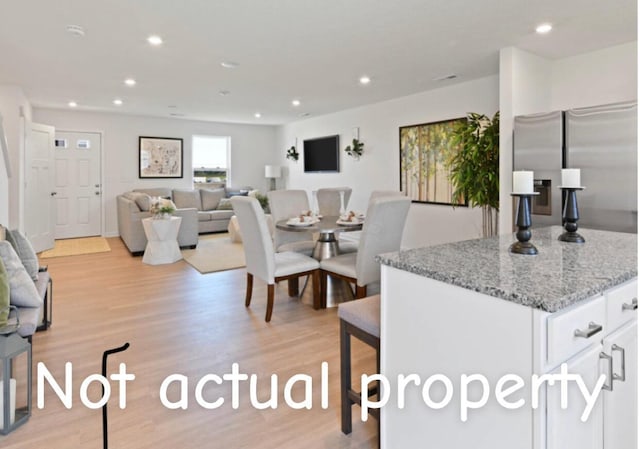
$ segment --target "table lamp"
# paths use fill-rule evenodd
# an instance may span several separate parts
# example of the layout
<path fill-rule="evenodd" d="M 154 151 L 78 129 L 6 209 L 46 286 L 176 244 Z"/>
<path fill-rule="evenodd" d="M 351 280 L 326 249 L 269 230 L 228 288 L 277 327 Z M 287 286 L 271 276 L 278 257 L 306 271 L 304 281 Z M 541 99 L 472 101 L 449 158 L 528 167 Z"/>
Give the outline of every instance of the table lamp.
<path fill-rule="evenodd" d="M 270 165 L 266 165 L 265 168 L 265 177 L 270 179 L 270 186 L 269 190 L 271 190 L 271 191 L 276 189 L 276 178 L 280 178 L 281 176 L 281 168 L 280 166 Z"/>

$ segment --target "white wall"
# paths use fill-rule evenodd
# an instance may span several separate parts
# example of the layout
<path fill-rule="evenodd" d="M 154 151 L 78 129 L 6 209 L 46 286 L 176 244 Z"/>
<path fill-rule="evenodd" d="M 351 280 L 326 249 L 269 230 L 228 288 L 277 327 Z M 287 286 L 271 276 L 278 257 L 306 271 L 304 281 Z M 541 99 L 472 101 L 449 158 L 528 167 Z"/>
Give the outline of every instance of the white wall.
<path fill-rule="evenodd" d="M 512 133 L 514 116 L 519 115 L 637 100 L 637 41 L 558 60 L 549 60 L 513 47 L 501 50 L 500 59 L 500 109 L 501 113 L 500 164 L 500 197 L 501 211 L 499 227 L 501 233 L 510 233 L 513 225 L 511 190 L 512 176 Z"/>
<path fill-rule="evenodd" d="M 353 190 L 349 208 L 365 211 L 368 198 L 373 190 L 399 190 L 400 176 L 399 137 L 399 127 L 461 117 L 470 112 L 493 114 L 498 108 L 498 77 L 493 76 L 349 110 L 296 122 L 282 126 L 278 135 L 280 162 L 285 168 L 287 188 L 298 188 L 310 191 L 322 187 L 349 185 Z M 477 209 L 461 208 L 454 209 L 450 206 L 442 205 L 412 204 L 402 243 L 403 247 L 415 247 L 473 238 L 482 235 L 481 211 Z M 302 153 L 302 143 L 304 139 L 339 134 L 341 149 L 351 143 L 354 127 L 359 127 L 360 140 L 364 143 L 364 155 L 358 162 L 341 151 L 340 173 L 314 174 L 304 174 L 302 158 L 296 163 L 284 159 L 286 150 L 297 141 L 298 152 Z"/>
<path fill-rule="evenodd" d="M 2 145 L 0 142 L 0 223 L 7 227 L 9 224 L 9 181 L 7 169 L 5 162 L 4 156 L 2 153 Z M 0 139 L 4 138 L 2 121 L 2 114 L 0 114 Z"/>
<path fill-rule="evenodd" d="M 176 188 L 192 188 L 191 159 L 191 135 L 219 135 L 231 137 L 231 184 L 236 186 L 249 185 L 264 191 L 267 187 L 267 181 L 264 177 L 264 165 L 277 163 L 276 138 L 276 128 L 272 126 L 246 125 L 202 122 L 176 119 L 134 116 L 106 113 L 34 108 L 34 121 L 55 126 L 57 130 L 74 131 L 91 131 L 103 133 L 103 193 L 105 205 L 105 223 L 103 234 L 110 236 L 117 236 L 116 195 L 134 188 L 161 186 Z M 138 179 L 138 136 L 174 137 L 183 139 L 184 159 L 184 178 L 167 180 L 159 179 Z"/>
<path fill-rule="evenodd" d="M 551 102 L 551 110 L 561 110 L 635 100 L 637 99 L 637 88 L 638 56 L 637 41 L 632 42 L 560 60 L 554 61 L 552 69 Z"/>
<path fill-rule="evenodd" d="M 21 118 L 31 119 L 32 112 L 30 104 L 19 86 L 7 85 L 0 85 L 0 113 L 3 118 L 3 123 L 9 149 L 12 177 L 7 180 L 5 171 L 0 171 L 0 210 L 0 222 L 10 228 L 17 228 L 23 230 L 23 217 L 24 191 L 21 187 L 24 183 L 24 134 Z"/>

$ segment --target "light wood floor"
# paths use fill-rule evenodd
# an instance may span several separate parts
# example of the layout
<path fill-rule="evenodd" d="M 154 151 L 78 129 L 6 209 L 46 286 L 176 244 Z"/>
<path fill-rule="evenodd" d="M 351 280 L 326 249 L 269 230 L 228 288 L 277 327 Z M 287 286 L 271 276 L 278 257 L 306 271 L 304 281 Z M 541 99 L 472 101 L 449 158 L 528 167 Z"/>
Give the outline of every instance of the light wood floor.
<path fill-rule="evenodd" d="M 113 449 L 176 448 L 377 448 L 377 423 L 373 418 L 364 423 L 359 421 L 360 409 L 354 405 L 354 431 L 349 437 L 340 431 L 339 362 L 339 325 L 335 309 L 316 311 L 286 294 L 286 282 L 278 287 L 272 322 L 265 323 L 266 286 L 256 279 L 252 305 L 248 310 L 244 306 L 245 269 L 202 275 L 183 261 L 171 265 L 149 266 L 130 256 L 119 239 L 108 239 L 112 250 L 108 253 L 45 259 L 54 280 L 54 315 L 51 329 L 34 335 L 34 408 L 32 418 L 23 427 L 0 439 L 2 449 L 35 448 L 102 448 L 101 410 L 90 410 L 81 403 L 79 395 L 80 384 L 89 374 L 100 373 L 102 352 L 130 341 L 131 346 L 125 353 L 109 356 L 109 373 L 115 372 L 122 361 L 137 379 L 128 383 L 126 410 L 119 409 L 117 402 L 118 387 L 113 383 L 112 399 L 109 403 L 109 447 Z M 204 395 L 209 401 L 224 396 L 226 404 L 215 410 L 202 409 L 195 401 L 195 384 L 205 374 L 228 374 L 233 362 L 239 363 L 241 372 L 259 375 L 260 400 L 268 398 L 269 377 L 273 372 L 280 377 L 278 410 L 254 410 L 250 403 L 248 381 L 240 384 L 240 408 L 232 410 L 229 382 L 219 386 L 210 383 Z M 45 390 L 45 408 L 36 408 L 35 365 L 42 361 L 62 384 L 66 361 L 73 363 L 73 408 L 66 410 L 48 386 Z M 313 410 L 292 410 L 283 401 L 284 382 L 296 373 L 312 375 L 314 381 Z M 162 381 L 175 372 L 189 377 L 189 406 L 187 410 L 168 410 L 160 403 L 159 392 Z M 373 350 L 354 341 L 354 381 L 362 371 L 371 372 L 375 366 Z M 320 367 L 323 360 L 329 363 L 329 409 L 320 408 Z M 98 400 L 99 388 L 91 388 L 91 400 Z M 294 398 L 301 398 L 302 390 L 294 389 Z M 173 388 L 171 398 L 177 397 Z"/>

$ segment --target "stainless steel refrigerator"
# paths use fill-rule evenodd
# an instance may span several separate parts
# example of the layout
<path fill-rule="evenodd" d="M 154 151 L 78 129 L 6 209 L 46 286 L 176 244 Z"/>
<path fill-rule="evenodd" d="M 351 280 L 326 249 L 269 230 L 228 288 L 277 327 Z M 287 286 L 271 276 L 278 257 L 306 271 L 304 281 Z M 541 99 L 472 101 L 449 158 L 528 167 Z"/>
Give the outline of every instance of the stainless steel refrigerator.
<path fill-rule="evenodd" d="M 577 109 L 516 117 L 514 121 L 514 170 L 526 169 L 534 171 L 534 188 L 541 194 L 533 198 L 532 211 L 532 222 L 534 226 L 543 225 L 562 224 L 563 197 L 559 188 L 562 168 L 581 168 L 581 183 L 586 189 L 577 192 L 580 217 L 578 224 L 582 227 L 637 233 L 637 102 Z"/>

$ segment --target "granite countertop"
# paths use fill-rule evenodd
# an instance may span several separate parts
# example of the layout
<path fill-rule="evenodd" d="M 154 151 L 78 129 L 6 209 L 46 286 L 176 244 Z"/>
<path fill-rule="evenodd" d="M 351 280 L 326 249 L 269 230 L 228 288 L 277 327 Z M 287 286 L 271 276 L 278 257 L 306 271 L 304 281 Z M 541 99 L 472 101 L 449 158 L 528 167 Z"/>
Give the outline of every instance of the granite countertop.
<path fill-rule="evenodd" d="M 637 276 L 637 234 L 632 234 L 584 229 L 578 231 L 587 241 L 582 244 L 560 242 L 556 239 L 564 230 L 559 226 L 532 229 L 533 234 L 530 242 L 537 247 L 539 254 L 535 256 L 516 255 L 508 252 L 508 247 L 516 240 L 514 235 L 510 234 L 484 239 L 477 239 L 383 254 L 377 257 L 377 261 L 389 266 L 485 294 L 549 312 L 554 312 L 613 287 Z"/>

